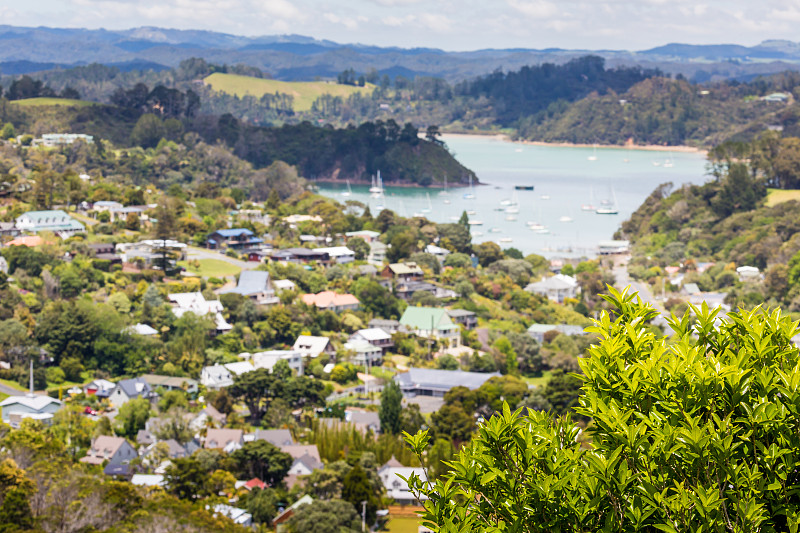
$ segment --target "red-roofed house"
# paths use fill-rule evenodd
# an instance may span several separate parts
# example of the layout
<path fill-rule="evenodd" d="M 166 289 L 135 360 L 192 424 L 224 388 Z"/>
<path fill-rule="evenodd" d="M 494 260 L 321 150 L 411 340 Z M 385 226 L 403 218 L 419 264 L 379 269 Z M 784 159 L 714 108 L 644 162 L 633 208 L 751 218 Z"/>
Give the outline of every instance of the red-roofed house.
<path fill-rule="evenodd" d="M 315 306 L 319 309 L 339 312 L 349 310 L 357 310 L 360 304 L 359 300 L 354 296 L 350 294 L 338 294 L 332 291 L 325 291 L 315 294 L 306 294 L 302 295 L 303 302 L 310 306 Z"/>
<path fill-rule="evenodd" d="M 264 482 L 257 478 L 253 478 L 244 484 L 243 487 L 249 491 L 253 490 L 254 488 L 258 488 L 262 490 L 267 489 L 267 484 Z"/>

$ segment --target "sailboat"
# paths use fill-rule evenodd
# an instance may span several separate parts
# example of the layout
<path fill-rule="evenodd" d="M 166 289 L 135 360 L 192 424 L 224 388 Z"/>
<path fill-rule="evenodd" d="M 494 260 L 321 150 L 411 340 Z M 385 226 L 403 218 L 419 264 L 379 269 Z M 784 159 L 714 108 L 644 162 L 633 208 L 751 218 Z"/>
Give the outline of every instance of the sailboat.
<path fill-rule="evenodd" d="M 381 182 L 380 171 L 378 171 L 377 176 L 377 182 L 374 176 L 372 178 L 372 183 L 369 192 L 376 198 L 375 194 L 379 194 L 382 193 L 382 187 Z"/>
<path fill-rule="evenodd" d="M 469 185 L 470 191 L 469 193 L 465 193 L 463 196 L 464 199 L 475 199 L 472 176 L 470 173 L 469 180 Z"/>
<path fill-rule="evenodd" d="M 432 211 L 432 207 L 431 200 L 429 195 L 430 194 L 426 192 L 426 195 L 428 203 L 428 208 L 426 208 L 422 209 L 422 212 L 425 213 L 429 213 Z"/>
<path fill-rule="evenodd" d="M 447 176 L 445 173 L 444 178 L 444 189 L 439 192 L 439 196 L 448 196 L 449 194 L 447 187 Z M 445 202 L 448 203 L 450 202 Z"/>
<path fill-rule="evenodd" d="M 346 197 L 350 197 L 352 193 L 350 185 L 349 180 L 346 180 L 347 186 L 347 191 L 341 193 L 341 196 Z"/>
<path fill-rule="evenodd" d="M 618 214 L 618 211 L 616 199 L 613 187 L 611 187 L 611 192 L 613 200 L 602 200 L 601 205 L 596 211 L 597 214 L 606 215 L 614 215 Z"/>
<path fill-rule="evenodd" d="M 574 221 L 574 219 L 570 216 L 571 214 L 569 215 L 564 215 L 559 218 L 559 221 L 563 223 L 570 223 Z"/>
<path fill-rule="evenodd" d="M 514 192 L 511 201 L 509 205 L 505 210 L 506 213 L 511 214 L 515 214 L 519 213 L 519 206 L 518 197 L 516 192 Z"/>
<path fill-rule="evenodd" d="M 671 168 L 673 167 L 672 156 L 671 152 L 669 152 L 669 157 L 664 161 L 663 166 L 665 168 Z"/>
<path fill-rule="evenodd" d="M 593 151 L 592 155 L 587 158 L 590 161 L 595 161 L 597 160 L 596 151 L 597 146 L 596 142 L 593 146 Z"/>

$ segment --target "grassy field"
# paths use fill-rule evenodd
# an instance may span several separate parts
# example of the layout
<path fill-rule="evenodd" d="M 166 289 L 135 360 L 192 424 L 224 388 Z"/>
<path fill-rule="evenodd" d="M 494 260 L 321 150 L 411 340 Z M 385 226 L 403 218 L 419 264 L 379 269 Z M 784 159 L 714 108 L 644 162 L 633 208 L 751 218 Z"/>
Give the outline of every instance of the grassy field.
<path fill-rule="evenodd" d="M 536 387 L 544 387 L 551 376 L 552 371 L 544 371 L 540 377 L 521 377 L 525 382 Z"/>
<path fill-rule="evenodd" d="M 12 104 L 24 107 L 41 106 L 61 106 L 84 107 L 98 105 L 94 102 L 79 100 L 47 97 L 41 97 L 39 98 L 35 98 L 16 100 L 11 101 Z"/>
<path fill-rule="evenodd" d="M 240 268 L 230 263 L 217 259 L 198 259 L 199 268 L 196 268 L 187 261 L 178 262 L 178 265 L 186 268 L 186 270 L 200 277 L 215 277 L 220 278 L 230 276 L 235 276 L 241 272 Z M 190 262 L 194 264 L 195 260 Z"/>
<path fill-rule="evenodd" d="M 414 518 L 399 517 L 390 519 L 387 525 L 387 531 L 391 533 L 417 533 L 420 524 L 418 519 Z"/>
<path fill-rule="evenodd" d="M 319 81 L 311 82 L 288 82 L 222 73 L 214 73 L 204 79 L 205 83 L 217 91 L 239 96 L 251 95 L 259 98 L 265 94 L 283 93 L 293 96 L 293 107 L 295 111 L 309 111 L 314 100 L 325 94 L 346 98 L 351 94 L 359 92 L 367 94 L 372 92 L 374 86 L 369 84 L 364 87 L 359 87 Z"/>
<path fill-rule="evenodd" d="M 768 192 L 766 201 L 766 205 L 770 207 L 774 206 L 778 204 L 792 200 L 800 201 L 800 190 L 768 189 Z"/>
<path fill-rule="evenodd" d="M 27 388 L 20 386 L 17 382 L 9 380 L 4 379 L 0 379 L 0 383 L 7 386 L 20 391 L 23 392 L 27 392 L 28 390 Z"/>

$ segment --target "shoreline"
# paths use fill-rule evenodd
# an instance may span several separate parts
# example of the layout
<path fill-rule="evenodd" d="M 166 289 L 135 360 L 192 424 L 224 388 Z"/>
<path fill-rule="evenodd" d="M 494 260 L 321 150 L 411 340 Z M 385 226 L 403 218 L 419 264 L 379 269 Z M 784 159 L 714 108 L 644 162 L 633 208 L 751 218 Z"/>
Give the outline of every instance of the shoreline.
<path fill-rule="evenodd" d="M 444 189 L 444 183 L 432 183 L 431 185 L 425 186 L 414 183 L 407 183 L 385 182 L 383 187 L 402 188 L 433 189 Z M 327 178 L 322 179 L 308 179 L 306 180 L 313 184 L 321 183 L 323 184 L 338 185 L 347 186 L 346 180 Z M 354 180 L 348 178 L 350 182 L 350 185 L 368 186 L 372 185 L 371 181 L 363 180 Z M 458 188 L 468 187 L 466 185 L 458 183 L 456 184 L 448 184 L 448 187 L 452 186 Z M 484 183 L 474 183 L 475 186 L 480 186 L 485 185 Z"/>
<path fill-rule="evenodd" d="M 502 133 L 484 132 L 486 133 L 477 132 L 475 133 L 443 133 L 440 137 L 445 143 L 447 137 L 461 138 L 474 137 L 482 137 L 496 139 L 494 140 L 516 144 L 547 147 L 570 148 L 591 148 L 606 149 L 629 150 L 664 152 L 696 153 L 706 155 L 709 150 L 685 145 L 672 146 L 627 144 L 622 145 L 596 144 L 588 144 L 564 142 L 553 142 L 522 140 L 512 140 L 509 135 Z"/>

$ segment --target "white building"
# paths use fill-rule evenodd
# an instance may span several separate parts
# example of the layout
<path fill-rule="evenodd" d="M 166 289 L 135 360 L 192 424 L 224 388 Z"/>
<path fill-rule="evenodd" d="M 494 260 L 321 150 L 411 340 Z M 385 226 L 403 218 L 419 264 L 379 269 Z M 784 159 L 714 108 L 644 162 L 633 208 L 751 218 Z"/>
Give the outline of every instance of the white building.
<path fill-rule="evenodd" d="M 424 251 L 429 254 L 434 255 L 440 262 L 444 262 L 446 258 L 451 252 L 447 249 L 436 246 L 432 244 L 428 244 Z"/>
<path fill-rule="evenodd" d="M 44 211 L 32 211 L 24 213 L 15 219 L 16 229 L 22 232 L 36 233 L 48 231 L 53 233 L 62 238 L 66 238 L 75 234 L 85 231 L 84 225 L 71 217 L 67 213 L 62 210 L 48 210 Z"/>
<path fill-rule="evenodd" d="M 378 364 L 382 361 L 383 351 L 380 347 L 375 346 L 363 340 L 352 340 L 344 344 L 344 349 L 354 353 L 353 360 L 353 364 L 361 366 L 367 365 L 372 366 Z"/>
<path fill-rule="evenodd" d="M 740 281 L 744 282 L 751 281 L 758 281 L 762 278 L 759 270 L 757 267 L 749 266 L 741 266 L 736 269 Z"/>
<path fill-rule="evenodd" d="M 326 247 L 316 248 L 314 251 L 326 253 L 328 254 L 332 263 L 341 264 L 351 263 L 355 261 L 355 252 L 344 246 L 338 246 L 334 247 Z"/>
<path fill-rule="evenodd" d="M 291 350 L 271 350 L 252 354 L 252 364 L 256 369 L 265 368 L 271 372 L 276 363 L 281 360 L 285 360 L 291 369 L 296 372 L 298 376 L 303 376 L 303 356 L 299 351 Z M 246 359 L 250 354 L 243 354 Z"/>
<path fill-rule="evenodd" d="M 229 331 L 234 327 L 226 321 L 222 314 L 223 306 L 219 300 L 206 300 L 200 291 L 191 293 L 174 293 L 168 295 L 169 301 L 173 304 L 172 310 L 173 314 L 178 318 L 182 317 L 185 313 L 190 312 L 200 316 L 211 316 L 215 321 L 217 332 L 221 333 Z"/>
<path fill-rule="evenodd" d="M 579 291 L 579 286 L 577 280 L 573 277 L 561 274 L 559 274 L 546 278 L 536 283 L 532 283 L 525 287 L 526 291 L 543 296 L 555 302 L 562 303 L 568 298 L 575 298 Z"/>
<path fill-rule="evenodd" d="M 50 425 L 54 415 L 62 406 L 62 402 L 48 396 L 44 396 L 30 394 L 21 396 L 11 396 L 0 402 L 0 409 L 2 412 L 2 421 L 14 428 L 18 428 L 23 419 L 31 419 L 39 421 L 46 425 Z"/>
<path fill-rule="evenodd" d="M 417 499 L 410 490 L 407 483 L 400 477 L 409 478 L 412 474 L 416 474 L 424 483 L 427 480 L 424 468 L 419 467 L 413 468 L 404 466 L 393 457 L 378 470 L 378 474 L 386 490 L 387 496 L 392 499 L 398 504 L 418 504 Z M 422 499 L 426 499 L 424 495 Z"/>
<path fill-rule="evenodd" d="M 227 387 L 233 385 L 233 377 L 255 370 L 255 367 L 248 361 L 223 364 L 216 364 L 212 366 L 207 366 L 202 369 L 200 382 L 208 389 L 217 389 Z"/>
<path fill-rule="evenodd" d="M 316 358 L 323 354 L 333 355 L 335 352 L 328 338 L 326 337 L 311 336 L 307 335 L 300 335 L 295 342 L 293 346 L 293 350 L 299 352 L 303 357 Z"/>

